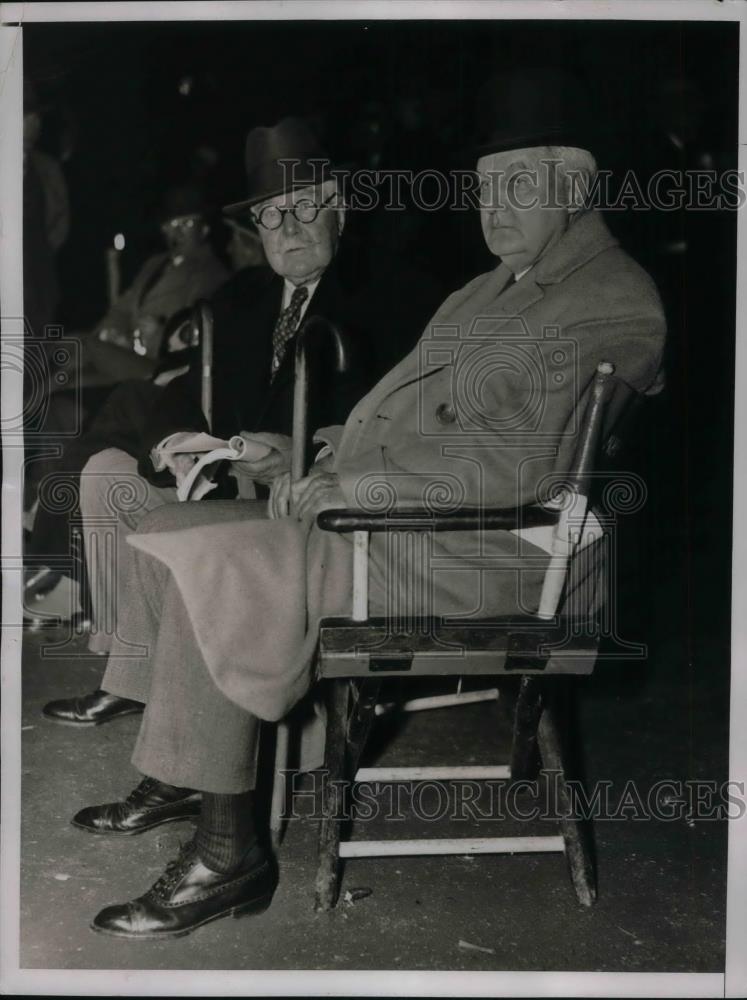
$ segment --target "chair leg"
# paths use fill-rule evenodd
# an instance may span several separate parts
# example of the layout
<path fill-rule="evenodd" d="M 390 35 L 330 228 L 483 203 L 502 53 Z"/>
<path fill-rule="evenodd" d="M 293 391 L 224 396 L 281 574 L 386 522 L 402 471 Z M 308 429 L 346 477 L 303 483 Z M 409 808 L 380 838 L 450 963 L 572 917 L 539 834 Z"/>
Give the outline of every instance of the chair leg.
<path fill-rule="evenodd" d="M 330 681 L 328 688 L 328 714 L 325 757 L 325 782 L 322 793 L 322 816 L 319 829 L 318 852 L 318 865 L 315 892 L 315 910 L 328 911 L 336 904 L 339 888 L 339 856 L 340 826 L 345 799 L 344 786 L 347 776 L 347 735 L 350 682 L 347 678 Z"/>
<path fill-rule="evenodd" d="M 363 678 L 354 689 L 356 697 L 355 706 L 351 712 L 347 731 L 348 753 L 348 764 L 350 776 L 353 779 L 357 771 L 360 758 L 368 737 L 375 715 L 375 710 L 381 684 L 379 679 Z"/>
<path fill-rule="evenodd" d="M 560 825 L 572 883 L 579 902 L 585 906 L 591 906 L 596 898 L 595 874 L 590 845 L 579 820 L 573 819 L 571 815 L 571 800 L 567 786 L 560 738 L 552 706 L 548 706 L 543 713 L 539 723 L 538 736 L 543 764 L 546 769 L 556 772 L 557 806 L 560 813 Z"/>
<path fill-rule="evenodd" d="M 510 768 L 512 780 L 533 780 L 537 775 L 539 768 L 539 757 L 537 745 L 537 732 L 543 706 L 542 691 L 542 678 L 534 675 L 523 675 L 521 679 L 514 712 L 512 745 L 511 750 Z"/>

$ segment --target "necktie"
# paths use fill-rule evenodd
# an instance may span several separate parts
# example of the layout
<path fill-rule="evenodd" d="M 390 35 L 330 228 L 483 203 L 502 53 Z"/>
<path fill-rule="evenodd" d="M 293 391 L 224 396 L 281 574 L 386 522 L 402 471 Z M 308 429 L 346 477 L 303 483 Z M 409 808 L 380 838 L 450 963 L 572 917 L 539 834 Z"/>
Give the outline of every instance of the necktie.
<path fill-rule="evenodd" d="M 280 313 L 273 332 L 272 341 L 273 352 L 271 368 L 271 376 L 274 377 L 282 362 L 289 342 L 295 333 L 300 317 L 301 309 L 308 296 L 308 288 L 304 286 L 299 286 L 294 289 L 289 305 Z"/>

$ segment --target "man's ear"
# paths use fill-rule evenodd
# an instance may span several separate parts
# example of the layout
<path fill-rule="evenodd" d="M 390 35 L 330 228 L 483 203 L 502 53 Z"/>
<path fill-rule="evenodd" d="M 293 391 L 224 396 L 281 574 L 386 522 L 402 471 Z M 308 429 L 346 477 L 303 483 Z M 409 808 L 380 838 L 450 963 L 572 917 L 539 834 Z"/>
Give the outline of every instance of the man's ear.
<path fill-rule="evenodd" d="M 342 234 L 344 228 L 346 217 L 346 209 L 342 204 L 336 208 L 337 214 L 337 220 L 338 236 Z"/>
<path fill-rule="evenodd" d="M 580 213 L 582 207 L 579 201 L 579 192 L 577 187 L 568 175 L 564 175 L 566 189 L 565 198 L 568 214 L 572 222 L 574 216 Z"/>
<path fill-rule="evenodd" d="M 583 186 L 579 186 L 578 177 L 573 178 L 567 174 L 563 175 L 565 188 L 564 199 L 569 216 L 574 216 L 581 213 L 584 208 L 586 193 L 588 189 L 588 177 Z"/>

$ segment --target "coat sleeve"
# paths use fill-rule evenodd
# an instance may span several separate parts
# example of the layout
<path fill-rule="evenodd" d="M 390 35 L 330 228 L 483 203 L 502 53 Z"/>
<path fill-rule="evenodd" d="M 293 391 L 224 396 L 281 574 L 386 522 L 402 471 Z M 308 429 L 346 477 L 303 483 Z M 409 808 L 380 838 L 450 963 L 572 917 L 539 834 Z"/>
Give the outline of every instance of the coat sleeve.
<path fill-rule="evenodd" d="M 129 287 L 126 291 L 119 295 L 106 314 L 97 325 L 97 329 L 115 329 L 122 334 L 130 335 L 134 328 L 134 314 L 136 297 L 134 285 Z"/>
<path fill-rule="evenodd" d="M 155 255 L 146 261 L 136 275 L 128 288 L 119 295 L 106 314 L 97 325 L 98 329 L 113 328 L 128 336 L 132 334 L 136 325 L 137 308 L 142 289 L 147 283 L 156 269 L 160 268 L 165 255 Z"/>
<path fill-rule="evenodd" d="M 336 469 L 348 505 L 376 510 L 390 506 L 434 506 L 445 510 L 464 505 L 513 507 L 546 499 L 557 465 L 567 468 L 572 460 L 577 431 L 597 364 L 602 360 L 614 363 L 617 376 L 638 391 L 644 391 L 654 380 L 659 369 L 664 337 L 664 321 L 659 311 L 639 315 L 587 321 L 564 328 L 564 360 L 559 361 L 558 341 L 500 342 L 465 350 L 456 364 L 397 391 L 404 396 L 397 404 L 399 416 L 387 437 L 348 458 Z M 501 364 L 496 364 L 494 346 L 500 344 Z"/>

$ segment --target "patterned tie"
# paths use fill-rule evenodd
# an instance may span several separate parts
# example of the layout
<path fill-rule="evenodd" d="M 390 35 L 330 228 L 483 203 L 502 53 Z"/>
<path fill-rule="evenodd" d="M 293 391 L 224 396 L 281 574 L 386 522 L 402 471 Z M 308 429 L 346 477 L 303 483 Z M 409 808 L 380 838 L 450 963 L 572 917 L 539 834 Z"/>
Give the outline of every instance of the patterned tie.
<path fill-rule="evenodd" d="M 308 288 L 304 286 L 299 286 L 294 289 L 289 305 L 280 313 L 273 332 L 272 340 L 273 354 L 271 368 L 271 375 L 273 379 L 283 361 L 288 344 L 294 335 L 300 318 L 301 309 L 308 296 Z"/>

